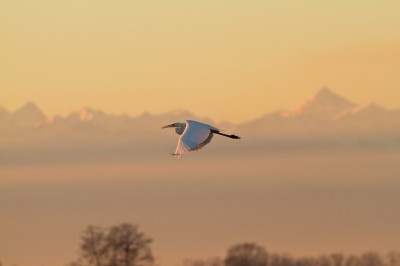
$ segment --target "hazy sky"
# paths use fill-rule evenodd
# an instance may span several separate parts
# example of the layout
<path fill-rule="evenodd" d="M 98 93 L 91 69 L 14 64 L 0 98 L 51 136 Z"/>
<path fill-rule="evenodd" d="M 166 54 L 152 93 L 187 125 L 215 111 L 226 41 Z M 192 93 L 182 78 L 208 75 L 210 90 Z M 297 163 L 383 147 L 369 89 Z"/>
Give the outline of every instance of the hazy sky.
<path fill-rule="evenodd" d="M 138 223 L 144 232 L 154 239 L 154 252 L 159 266 L 181 266 L 184 258 L 196 259 L 217 256 L 224 258 L 228 247 L 237 243 L 256 242 L 266 247 L 270 252 L 289 253 L 293 255 L 316 255 L 321 253 L 330 254 L 334 252 L 355 253 L 370 251 L 387 252 L 400 247 L 400 184 L 399 153 L 307 154 L 255 157 L 244 156 L 233 159 L 223 155 L 208 159 L 207 152 L 203 151 L 178 160 L 167 155 L 160 161 L 134 161 L 109 163 L 19 167 L 0 167 L 0 258 L 3 265 L 38 266 L 62 266 L 78 257 L 79 235 L 88 225 L 110 226 L 125 222 Z"/>
<path fill-rule="evenodd" d="M 145 111 L 159 113 L 176 108 L 187 108 L 200 115 L 237 122 L 249 119 L 279 108 L 289 108 L 301 102 L 325 85 L 358 103 L 365 104 L 374 101 L 388 107 L 399 107 L 400 89 L 400 26 L 400 1 L 317 1 L 261 0 L 247 1 L 223 0 L 181 1 L 117 0 L 73 0 L 65 1 L 43 0 L 0 1 L 0 105 L 13 111 L 27 101 L 35 101 L 47 114 L 63 114 L 88 106 L 118 113 L 140 114 Z"/>

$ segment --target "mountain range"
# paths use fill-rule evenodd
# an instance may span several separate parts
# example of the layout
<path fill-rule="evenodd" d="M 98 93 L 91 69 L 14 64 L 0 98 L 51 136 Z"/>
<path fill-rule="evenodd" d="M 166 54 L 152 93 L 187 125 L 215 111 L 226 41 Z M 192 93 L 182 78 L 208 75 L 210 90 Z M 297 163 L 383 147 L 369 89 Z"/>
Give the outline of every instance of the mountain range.
<path fill-rule="evenodd" d="M 238 152 L 260 152 L 314 149 L 396 149 L 400 148 L 400 109 L 390 110 L 373 103 L 366 106 L 359 106 L 326 88 L 322 88 L 315 95 L 294 110 L 281 110 L 266 114 L 254 120 L 240 124 L 225 122 L 217 123 L 208 118 L 201 118 L 186 110 L 175 110 L 159 115 L 144 114 L 134 117 L 127 115 L 112 115 L 99 110 L 86 108 L 63 117 L 50 117 L 44 114 L 35 103 L 29 102 L 15 112 L 10 112 L 0 106 L 0 162 L 46 157 L 51 158 L 78 157 L 83 156 L 90 157 L 114 155 L 132 156 L 153 155 L 161 150 L 168 151 L 173 150 L 177 137 L 173 131 L 166 132 L 159 128 L 165 124 L 192 119 L 212 124 L 221 129 L 242 136 L 240 143 L 232 143 L 220 140 L 213 145 L 219 149 L 209 148 L 212 153 L 227 149 Z"/>

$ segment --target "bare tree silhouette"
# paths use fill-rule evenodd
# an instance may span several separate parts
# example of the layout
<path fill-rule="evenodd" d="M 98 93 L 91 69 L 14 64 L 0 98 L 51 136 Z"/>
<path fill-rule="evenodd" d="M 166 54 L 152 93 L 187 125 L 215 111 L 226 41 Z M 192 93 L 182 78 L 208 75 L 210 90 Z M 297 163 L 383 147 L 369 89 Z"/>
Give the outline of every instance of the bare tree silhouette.
<path fill-rule="evenodd" d="M 362 262 L 360 258 L 354 255 L 349 256 L 346 260 L 345 265 L 346 266 L 362 266 Z"/>
<path fill-rule="evenodd" d="M 88 226 L 86 230 L 83 233 L 81 237 L 82 242 L 81 247 L 82 258 L 87 261 L 88 265 L 102 266 L 106 259 L 107 251 L 106 247 L 105 234 L 106 233 L 102 228 L 94 226 Z"/>
<path fill-rule="evenodd" d="M 243 243 L 245 244 L 240 244 L 232 246 L 228 251 L 227 256 L 225 260 L 225 266 L 268 266 L 268 254 L 264 248 L 254 243 Z"/>
<path fill-rule="evenodd" d="M 342 266 L 345 260 L 345 256 L 343 254 L 337 253 L 333 253 L 335 254 L 331 254 L 331 256 L 330 256 L 333 263 L 333 266 Z"/>
<path fill-rule="evenodd" d="M 391 266 L 400 266 L 400 252 L 392 251 L 387 254 L 388 265 Z"/>
<path fill-rule="evenodd" d="M 184 266 L 223 266 L 224 264 L 223 260 L 219 258 L 213 257 L 215 258 L 211 258 L 203 260 L 196 260 L 186 259 L 184 262 Z"/>
<path fill-rule="evenodd" d="M 362 266 L 383 266 L 384 264 L 383 260 L 379 254 L 375 252 L 367 252 L 369 253 L 365 253 L 361 256 Z"/>
<path fill-rule="evenodd" d="M 211 260 L 186 260 L 183 266 L 220 266 L 224 264 L 226 266 L 400 266 L 400 252 L 396 251 L 392 251 L 384 256 L 376 252 L 369 252 L 359 255 L 346 255 L 342 253 L 334 253 L 330 255 L 322 255 L 314 257 L 300 257 L 296 258 L 286 254 L 268 253 L 264 248 L 253 243 L 246 243 L 235 245 L 229 248 L 225 260 L 215 258 L 213 261 L 219 263 L 215 264 L 211 263 Z"/>
<path fill-rule="evenodd" d="M 144 266 L 153 265 L 154 259 L 150 247 L 152 240 L 139 231 L 137 226 L 135 225 L 125 223 L 107 228 L 103 228 L 95 226 L 89 226 L 82 232 L 80 250 L 81 255 L 78 260 L 69 264 L 69 266 Z"/>

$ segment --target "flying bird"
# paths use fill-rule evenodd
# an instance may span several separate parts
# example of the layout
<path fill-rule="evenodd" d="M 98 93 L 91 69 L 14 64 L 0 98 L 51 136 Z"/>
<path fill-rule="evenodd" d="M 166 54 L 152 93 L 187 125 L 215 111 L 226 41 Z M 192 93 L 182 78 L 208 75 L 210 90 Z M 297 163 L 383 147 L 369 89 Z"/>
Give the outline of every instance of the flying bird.
<path fill-rule="evenodd" d="M 220 130 L 210 125 L 191 120 L 187 120 L 184 122 L 178 122 L 162 127 L 163 128 L 167 128 L 174 127 L 177 134 L 180 135 L 176 149 L 174 153 L 170 153 L 179 157 L 179 156 L 187 152 L 199 150 L 209 143 L 213 137 L 214 133 L 220 135 L 234 139 L 240 139 L 240 137 L 233 135 L 228 135 L 220 132 Z"/>

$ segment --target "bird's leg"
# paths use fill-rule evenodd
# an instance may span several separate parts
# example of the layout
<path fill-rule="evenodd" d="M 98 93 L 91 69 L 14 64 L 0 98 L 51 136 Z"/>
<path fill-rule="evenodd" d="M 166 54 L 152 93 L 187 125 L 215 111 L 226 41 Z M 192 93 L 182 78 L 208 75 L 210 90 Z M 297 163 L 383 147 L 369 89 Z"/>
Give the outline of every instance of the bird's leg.
<path fill-rule="evenodd" d="M 177 156 L 178 160 L 179 159 L 181 154 L 174 153 L 170 153 L 171 156 Z"/>

